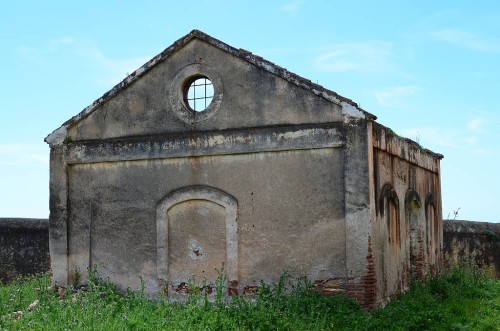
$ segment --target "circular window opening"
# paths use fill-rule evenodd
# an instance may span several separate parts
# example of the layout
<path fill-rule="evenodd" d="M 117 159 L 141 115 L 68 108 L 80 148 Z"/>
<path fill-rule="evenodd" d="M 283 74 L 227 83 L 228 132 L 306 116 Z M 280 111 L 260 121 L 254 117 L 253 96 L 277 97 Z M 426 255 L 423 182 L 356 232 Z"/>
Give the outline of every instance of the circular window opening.
<path fill-rule="evenodd" d="M 195 78 L 187 84 L 189 86 L 185 92 L 184 98 L 188 105 L 190 109 L 196 112 L 201 112 L 207 109 L 211 103 L 213 99 L 214 95 L 214 88 L 211 80 L 206 77 L 203 76 Z"/>

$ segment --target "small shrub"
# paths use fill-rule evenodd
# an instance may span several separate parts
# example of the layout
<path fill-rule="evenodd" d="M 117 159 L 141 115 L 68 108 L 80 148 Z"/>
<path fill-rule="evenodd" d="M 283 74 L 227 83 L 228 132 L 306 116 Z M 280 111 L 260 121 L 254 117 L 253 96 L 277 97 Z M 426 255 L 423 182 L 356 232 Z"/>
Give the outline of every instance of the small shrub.
<path fill-rule="evenodd" d="M 494 242 L 500 242 L 500 236 L 494 232 L 490 230 L 487 230 L 486 233 L 487 238 L 491 241 Z"/>

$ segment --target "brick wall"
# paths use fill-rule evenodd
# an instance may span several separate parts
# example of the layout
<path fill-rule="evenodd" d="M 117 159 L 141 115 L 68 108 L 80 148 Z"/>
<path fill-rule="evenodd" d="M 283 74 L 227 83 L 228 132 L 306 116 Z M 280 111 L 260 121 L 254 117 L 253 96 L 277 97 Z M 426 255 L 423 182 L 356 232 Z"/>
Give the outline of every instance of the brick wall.
<path fill-rule="evenodd" d="M 374 307 L 376 303 L 376 281 L 375 264 L 373 252 L 372 248 L 371 237 L 369 237 L 368 242 L 368 253 L 366 257 L 366 270 L 365 275 L 357 279 L 348 280 L 345 291 L 346 295 L 355 300 L 363 307 L 366 308 Z"/>

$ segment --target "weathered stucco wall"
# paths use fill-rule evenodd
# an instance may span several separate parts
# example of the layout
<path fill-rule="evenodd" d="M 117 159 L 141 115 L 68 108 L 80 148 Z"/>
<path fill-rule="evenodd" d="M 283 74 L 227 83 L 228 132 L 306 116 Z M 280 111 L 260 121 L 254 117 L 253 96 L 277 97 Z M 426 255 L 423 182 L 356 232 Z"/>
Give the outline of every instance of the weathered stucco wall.
<path fill-rule="evenodd" d="M 170 193 L 178 189 L 198 185 L 215 188 L 235 198 L 237 202 L 237 273 L 241 294 L 245 286 L 257 286 L 261 280 L 275 280 L 286 270 L 293 274 L 306 275 L 313 280 L 345 277 L 345 226 L 343 220 L 343 154 L 341 149 L 326 148 L 307 151 L 290 151 L 232 155 L 84 164 L 76 164 L 69 167 L 69 202 L 70 206 L 68 235 L 69 239 L 69 271 L 84 272 L 89 264 L 89 257 L 102 274 L 108 275 L 118 284 L 125 287 L 139 286 L 138 274 L 142 274 L 152 292 L 157 290 L 157 205 Z M 187 205 L 169 210 L 168 237 L 170 261 L 181 260 L 170 266 L 169 282 L 176 287 L 183 282 L 187 283 L 193 270 L 200 269 L 196 279 L 214 279 L 213 267 L 220 268 L 223 262 L 227 264 L 225 243 L 225 223 L 219 207 L 210 205 L 197 198 Z M 173 271 L 176 266 L 195 262 L 200 266 L 183 275 Z M 195 249 L 192 242 L 207 243 Z M 206 251 L 206 256 L 196 256 L 196 252 Z M 222 257 L 218 261 L 210 254 Z"/>
<path fill-rule="evenodd" d="M 409 287 L 412 276 L 418 279 L 438 267 L 442 246 L 442 237 L 440 187 L 439 160 L 441 156 L 424 150 L 414 142 L 397 136 L 390 130 L 374 122 L 372 133 L 373 139 L 373 168 L 374 182 L 373 186 L 376 215 L 373 227 L 373 236 L 372 240 L 377 286 L 377 300 L 382 301 Z"/>
<path fill-rule="evenodd" d="M 50 269 L 48 230 L 49 225 L 47 219 L 0 218 L 0 281 L 8 281 L 20 276 L 31 274 L 46 272 Z"/>
<path fill-rule="evenodd" d="M 500 223 L 494 223 L 450 220 L 443 221 L 444 243 L 444 259 L 446 264 L 451 265 L 463 263 L 467 265 L 475 266 L 489 270 L 496 278 L 500 278 Z"/>
<path fill-rule="evenodd" d="M 375 286 L 374 269 L 371 242 L 372 225 L 371 221 L 373 202 L 370 188 L 372 184 L 372 176 L 368 160 L 371 147 L 371 138 L 368 134 L 371 123 L 361 119 L 347 119 L 345 134 L 346 138 L 344 175 L 345 179 L 345 219 L 346 229 L 345 233 L 346 247 L 346 264 L 347 270 L 345 290 L 347 295 L 356 300 L 363 306 L 373 306 L 375 297 Z"/>
<path fill-rule="evenodd" d="M 239 128 L 253 128 L 261 126 L 307 124 L 338 122 L 343 120 L 341 107 L 279 77 L 256 67 L 243 59 L 231 55 L 200 40 L 195 39 L 168 57 L 168 63 L 161 63 L 152 69 L 144 76 L 112 98 L 82 121 L 73 126 L 68 133 L 73 141 L 106 139 L 113 138 L 195 131 L 219 130 Z M 193 72 L 205 74 L 215 83 L 219 82 L 220 86 L 216 86 L 221 99 L 216 115 L 195 123 L 188 121 L 177 115 L 183 110 L 176 109 L 182 96 L 178 97 L 175 83 L 182 84 L 182 80 Z"/>
<path fill-rule="evenodd" d="M 346 260 L 346 238 L 345 207 L 357 211 L 362 204 L 369 211 L 368 192 L 364 199 L 355 189 L 349 201 L 345 200 L 345 172 L 355 181 L 352 168 L 345 165 L 344 114 L 341 106 L 267 71 L 198 39 L 173 52 L 167 62 L 158 64 L 145 75 L 102 104 L 86 117 L 68 129 L 69 144 L 52 147 L 51 200 L 51 232 L 55 280 L 60 282 L 84 280 L 88 266 L 92 265 L 123 288 L 140 286 L 138 275 L 142 276 L 150 293 L 159 290 L 158 279 L 168 281 L 172 291 L 181 291 L 193 273 L 200 282 L 204 277 L 213 282 L 215 270 L 225 264 L 234 291 L 244 293 L 258 285 L 261 280 L 276 280 L 286 270 L 292 274 L 308 276 L 311 280 L 328 281 L 346 278 L 348 263 L 354 276 L 362 272 L 356 259 Z M 194 116 L 181 106 L 179 92 L 192 74 L 209 76 L 215 86 L 214 108 Z M 235 201 L 236 221 L 227 220 L 228 207 L 199 195 L 196 187 L 229 197 Z M 168 195 L 193 189 L 191 198 L 162 210 Z M 359 165 L 364 159 L 353 142 L 348 162 Z M 362 229 L 359 219 L 353 219 L 348 228 L 364 234 L 362 238 L 366 247 L 368 231 Z"/>
<path fill-rule="evenodd" d="M 401 222 L 403 239 L 396 250 L 390 243 L 380 206 L 389 200 L 378 199 L 386 184 L 390 184 L 402 202 L 410 187 L 424 195 L 420 207 L 433 206 L 433 218 L 440 219 L 439 156 L 418 149 L 406 141 L 385 135 L 386 130 L 374 122 L 375 118 L 353 102 L 241 49 L 237 50 L 198 31 L 193 31 L 129 76 L 125 80 L 48 136 L 46 140 L 51 146 L 50 245 L 54 280 L 59 283 L 84 281 L 86 268 L 92 266 L 123 288 L 140 286 L 139 275 L 146 281 L 147 290 L 153 294 L 167 281 L 171 295 L 182 295 L 191 276 L 212 281 L 216 275 L 215 269 L 225 263 L 231 293 L 253 293 L 261 280 L 276 280 L 285 270 L 296 276 L 306 276 L 327 294 L 343 291 L 368 307 L 406 286 L 409 272 L 409 224 Z M 194 78 L 208 77 L 214 89 L 213 100 L 204 111 L 196 112 L 188 106 L 187 90 Z M 405 215 L 403 208 L 396 218 L 403 220 Z"/>

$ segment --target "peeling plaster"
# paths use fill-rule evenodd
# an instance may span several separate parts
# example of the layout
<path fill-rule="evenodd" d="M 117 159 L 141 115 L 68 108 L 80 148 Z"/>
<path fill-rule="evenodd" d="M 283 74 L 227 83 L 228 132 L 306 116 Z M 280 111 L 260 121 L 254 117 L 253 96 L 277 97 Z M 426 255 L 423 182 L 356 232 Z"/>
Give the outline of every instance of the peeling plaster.
<path fill-rule="evenodd" d="M 365 113 L 364 113 L 356 107 L 350 104 L 345 102 L 341 102 L 342 110 L 343 115 L 347 116 L 349 118 L 365 119 L 366 117 Z"/>
<path fill-rule="evenodd" d="M 192 238 L 190 238 L 188 244 L 188 255 L 194 260 L 200 260 L 204 259 L 206 254 L 205 251 L 198 241 Z"/>
<path fill-rule="evenodd" d="M 45 142 L 46 142 L 51 146 L 55 145 L 59 145 L 63 143 L 67 135 L 67 126 L 63 125 L 50 134 L 45 138 Z"/>

